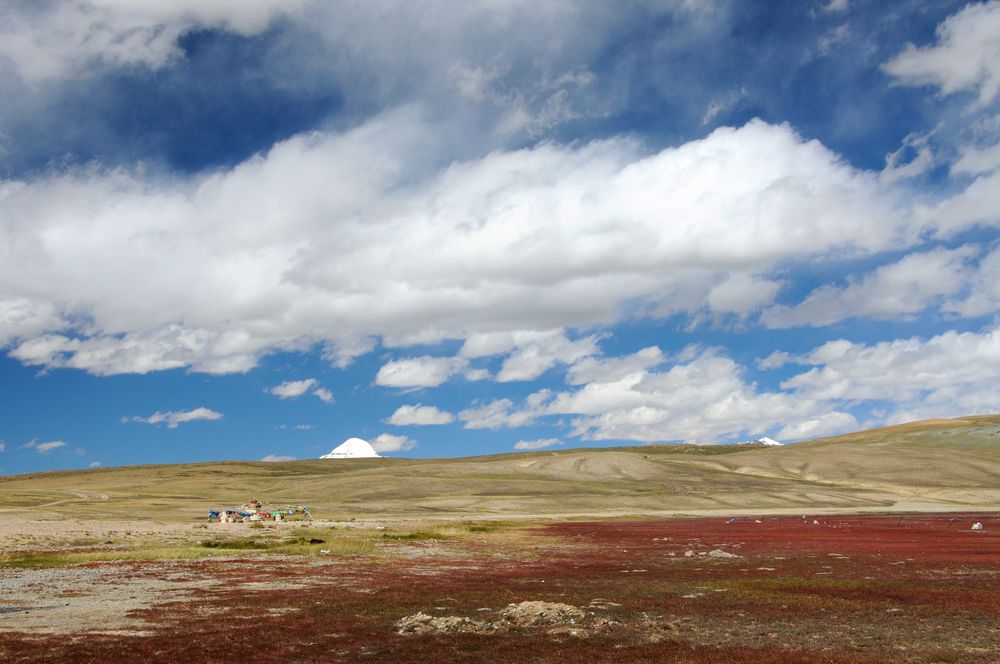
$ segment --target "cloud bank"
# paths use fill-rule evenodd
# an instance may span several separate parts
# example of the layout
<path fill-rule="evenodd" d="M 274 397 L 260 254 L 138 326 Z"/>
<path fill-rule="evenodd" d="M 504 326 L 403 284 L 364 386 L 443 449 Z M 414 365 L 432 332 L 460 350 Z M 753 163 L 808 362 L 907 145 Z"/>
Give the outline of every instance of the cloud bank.
<path fill-rule="evenodd" d="M 295 137 L 229 172 L 182 180 L 149 181 L 127 172 L 76 172 L 32 181 L 0 183 L 0 194 L 11 213 L 0 220 L 9 241 L 0 252 L 0 275 L 6 288 L 0 303 L 0 339 L 10 345 L 9 355 L 29 365 L 79 368 L 95 374 L 140 373 L 182 367 L 208 373 L 246 372 L 266 353 L 322 345 L 336 362 L 370 350 L 373 337 L 393 346 L 478 335 L 610 324 L 636 308 L 658 315 L 701 310 L 706 299 L 716 313 L 746 313 L 741 298 L 723 295 L 736 278 L 752 285 L 781 262 L 838 254 L 867 254 L 909 242 L 914 236 L 892 193 L 881 189 L 873 175 L 853 169 L 817 142 L 804 140 L 788 127 L 755 121 L 742 127 L 718 129 L 704 139 L 648 155 L 632 140 L 614 139 L 565 148 L 549 144 L 454 165 L 415 185 L 402 186 L 403 175 L 416 172 L 423 139 L 432 129 L 410 112 L 380 118 L 346 133 Z M 500 370 L 500 380 L 524 380 L 592 351 L 592 340 L 556 348 L 550 340 L 521 345 Z M 376 383 L 398 387 L 433 387 L 464 368 L 462 361 L 414 358 L 392 362 L 380 371 Z"/>

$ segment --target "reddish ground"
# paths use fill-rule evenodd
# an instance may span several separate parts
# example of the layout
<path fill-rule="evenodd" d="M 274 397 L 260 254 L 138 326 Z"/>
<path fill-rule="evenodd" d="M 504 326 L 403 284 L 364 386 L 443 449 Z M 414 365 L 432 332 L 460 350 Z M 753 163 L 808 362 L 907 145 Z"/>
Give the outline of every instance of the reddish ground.
<path fill-rule="evenodd" d="M 321 562 L 305 559 L 178 562 L 171 571 L 216 580 L 187 600 L 157 605 L 137 612 L 153 626 L 149 635 L 0 633 L 0 661 L 115 662 L 132 659 L 148 662 L 423 662 L 427 661 L 622 662 L 1000 662 L 1000 515 L 967 515 L 704 519 L 559 524 L 533 528 L 528 538 L 385 544 L 381 556 Z M 509 604 L 528 600 L 568 603 L 599 615 L 610 627 L 574 636 L 566 631 L 528 628 L 493 634 L 453 633 L 397 635 L 396 621 L 414 613 L 487 619 Z M 159 574 L 147 563 L 114 563 L 127 575 Z M 975 520 L 986 525 L 983 531 L 969 530 Z M 738 557 L 702 555 L 719 550 Z"/>

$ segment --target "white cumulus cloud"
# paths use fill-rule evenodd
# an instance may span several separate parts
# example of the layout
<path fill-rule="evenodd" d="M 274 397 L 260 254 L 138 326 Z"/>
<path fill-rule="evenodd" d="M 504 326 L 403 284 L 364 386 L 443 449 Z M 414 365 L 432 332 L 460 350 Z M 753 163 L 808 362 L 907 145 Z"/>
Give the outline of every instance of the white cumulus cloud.
<path fill-rule="evenodd" d="M 514 444 L 514 449 L 519 450 L 535 450 L 542 449 L 554 446 L 561 445 L 562 441 L 556 438 L 546 438 L 548 439 L 526 440 L 520 440 Z"/>
<path fill-rule="evenodd" d="M 57 448 L 65 447 L 67 443 L 60 441 L 39 442 L 36 440 L 32 440 L 21 447 L 29 449 L 33 449 L 40 454 L 45 454 Z"/>
<path fill-rule="evenodd" d="M 782 435 L 791 438 L 840 432 L 857 425 L 855 418 L 843 410 L 839 400 L 812 397 L 789 389 L 765 391 L 745 379 L 743 367 L 717 350 L 693 346 L 666 359 L 656 347 L 632 355 L 602 359 L 607 367 L 590 367 L 589 381 L 577 389 L 553 393 L 547 389 L 531 394 L 518 406 L 510 399 L 500 399 L 484 404 L 476 404 L 458 414 L 468 428 L 512 428 L 533 424 L 542 419 L 571 416 L 569 435 L 592 440 L 627 440 L 647 442 L 675 441 L 704 444 L 723 442 L 761 435 L 784 427 Z"/>
<path fill-rule="evenodd" d="M 133 416 L 129 418 L 123 418 L 123 421 L 149 424 L 156 425 L 166 423 L 168 428 L 176 428 L 181 424 L 196 421 L 214 421 L 222 418 L 223 414 L 205 407 L 198 407 L 188 411 L 172 411 L 162 412 L 158 411 L 151 415 L 146 417 L 138 416 Z"/>
<path fill-rule="evenodd" d="M 546 143 L 518 151 L 499 151 L 437 170 L 428 162 L 434 128 L 415 108 L 382 115 L 346 132 L 298 135 L 231 169 L 164 180 L 137 172 L 84 169 L 0 183 L 6 214 L 0 220 L 0 303 L 0 332 L 7 335 L 10 356 L 32 366 L 76 368 L 103 375 L 185 368 L 212 373 L 248 372 L 266 352 L 303 350 L 320 343 L 331 360 L 342 364 L 378 343 L 401 344 L 448 339 L 468 340 L 460 358 L 470 359 L 499 347 L 510 353 L 497 379 L 522 380 L 591 353 L 590 338 L 571 340 L 558 330 L 611 324 L 621 318 L 626 304 L 663 314 L 701 311 L 711 291 L 713 307 L 738 310 L 748 287 L 759 287 L 764 303 L 774 284 L 759 276 L 786 260 L 834 254 L 863 254 L 906 245 L 912 229 L 896 209 L 899 195 L 879 186 L 877 175 L 849 167 L 837 154 L 783 126 L 754 121 L 740 128 L 721 128 L 702 139 L 650 154 L 635 140 L 618 138 L 564 146 Z M 384 366 L 377 383 L 399 387 L 432 387 L 465 368 L 457 359 L 408 358 Z"/>
<path fill-rule="evenodd" d="M 179 55 L 177 40 L 185 32 L 194 28 L 214 28 L 232 31 L 247 36 L 260 33 L 279 15 L 297 13 L 306 3 L 302 0 L 260 0 L 250 3 L 237 0 L 216 0 L 209 2 L 194 0 L 61 0 L 47 3 L 9 4 L 0 9 L 0 55 L 10 60 L 23 79 L 33 82 L 82 74 L 98 68 L 141 65 L 157 69 Z"/>
<path fill-rule="evenodd" d="M 596 382 L 606 383 L 616 381 L 636 372 L 640 372 L 664 362 L 666 357 L 660 348 L 651 345 L 632 354 L 615 357 L 587 357 L 577 362 L 570 367 L 567 373 L 566 382 L 572 385 L 578 385 Z"/>
<path fill-rule="evenodd" d="M 496 377 L 497 382 L 505 382 L 533 380 L 558 364 L 571 364 L 583 358 L 593 355 L 598 352 L 597 346 L 598 336 L 591 336 L 575 341 L 570 340 L 561 334 L 547 336 L 519 347 L 505 359 Z"/>
<path fill-rule="evenodd" d="M 984 106 L 992 101 L 1000 91 L 1000 32 L 1000 2 L 994 0 L 983 3 L 972 3 L 937 26 L 937 44 L 921 48 L 910 44 L 898 55 L 882 67 L 886 72 L 908 85 L 926 85 L 938 87 L 944 95 L 964 91 L 971 91 L 977 94 L 977 106 Z"/>
<path fill-rule="evenodd" d="M 778 438 L 785 441 L 790 440 L 797 440 L 813 438 L 850 431 L 858 430 L 858 422 L 853 415 L 843 412 L 831 412 L 812 419 L 803 420 L 786 425 L 777 434 Z"/>
<path fill-rule="evenodd" d="M 834 410 L 829 405 L 783 392 L 763 392 L 743 378 L 744 370 L 735 361 L 712 350 L 696 350 L 692 356 L 662 371 L 640 371 L 612 381 L 589 383 L 577 391 L 559 393 L 540 408 L 545 414 L 574 415 L 572 435 L 595 440 L 635 440 L 647 442 L 674 441 L 693 443 L 712 443 L 758 435 L 789 423 L 811 419 Z"/>
<path fill-rule="evenodd" d="M 334 401 L 333 393 L 330 390 L 325 388 L 320 387 L 313 390 L 313 395 L 315 396 L 325 403 L 332 404 Z"/>
<path fill-rule="evenodd" d="M 951 166 L 951 174 L 956 175 L 979 175 L 992 172 L 1000 168 L 1000 142 L 986 147 L 979 148 L 975 146 L 964 146 L 960 151 L 960 156 Z"/>
<path fill-rule="evenodd" d="M 463 372 L 467 366 L 467 362 L 461 358 L 423 356 L 391 361 L 381 367 L 376 376 L 375 383 L 381 386 L 402 388 L 423 387 L 435 387 L 442 384 L 454 375 Z"/>
<path fill-rule="evenodd" d="M 983 258 L 969 279 L 967 292 L 945 303 L 942 308 L 946 311 L 952 311 L 964 316 L 979 316 L 992 313 L 1000 310 L 1000 249 L 996 249 Z"/>
<path fill-rule="evenodd" d="M 800 303 L 794 306 L 776 305 L 764 311 L 761 318 L 765 325 L 776 328 L 829 325 L 851 317 L 869 317 L 879 319 L 887 319 L 916 314 L 947 296 L 956 294 L 968 284 L 974 269 L 967 262 L 975 256 L 976 249 L 968 246 L 952 250 L 938 249 L 927 252 L 909 254 L 898 261 L 881 267 L 859 279 L 851 279 L 846 286 L 823 286 L 813 291 Z"/>
<path fill-rule="evenodd" d="M 394 435 L 386 433 L 381 433 L 371 442 L 371 446 L 378 452 L 391 452 L 406 451 L 412 449 L 417 445 L 416 441 L 403 435 Z"/>
<path fill-rule="evenodd" d="M 496 429 L 526 426 L 534 422 L 538 414 L 537 406 L 549 396 L 547 389 L 528 396 L 525 402 L 526 406 L 522 409 L 515 409 L 513 401 L 507 398 L 499 399 L 480 405 L 475 405 L 458 413 L 458 419 L 464 422 L 464 429 Z"/>
<path fill-rule="evenodd" d="M 314 378 L 309 378 L 295 381 L 286 381 L 270 389 L 270 393 L 283 399 L 294 398 L 301 396 L 318 384 L 318 380 Z"/>
<path fill-rule="evenodd" d="M 835 400 L 849 402 L 872 401 L 889 401 L 898 410 L 930 416 L 955 416 L 996 412 L 1000 399 L 1000 391 L 994 378 L 1000 369 L 1000 329 L 993 328 L 980 332 L 947 332 L 925 339 L 917 337 L 867 344 L 836 340 L 822 345 L 797 360 L 814 367 L 783 382 L 781 386 L 806 399 Z"/>
<path fill-rule="evenodd" d="M 707 293 L 706 304 L 711 311 L 719 313 L 731 313 L 744 316 L 771 302 L 781 286 L 779 282 L 756 275 L 751 275 L 733 271 Z"/>
<path fill-rule="evenodd" d="M 334 398 L 331 391 L 321 386 L 318 379 L 312 378 L 305 379 L 290 381 L 286 381 L 268 390 L 269 393 L 283 399 L 297 398 L 307 393 L 310 393 L 326 403 L 334 403 Z"/>
<path fill-rule="evenodd" d="M 390 417 L 387 423 L 399 426 L 412 425 L 440 425 L 452 423 L 455 418 L 451 413 L 439 409 L 433 406 L 427 406 L 420 404 L 414 405 L 401 405 Z"/>

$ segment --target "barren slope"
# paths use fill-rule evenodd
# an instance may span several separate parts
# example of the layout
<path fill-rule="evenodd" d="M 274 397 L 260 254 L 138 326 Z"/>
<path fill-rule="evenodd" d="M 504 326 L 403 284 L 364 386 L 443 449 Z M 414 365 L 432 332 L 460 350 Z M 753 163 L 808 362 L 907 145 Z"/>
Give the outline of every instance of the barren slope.
<path fill-rule="evenodd" d="M 437 516 L 619 515 L 711 510 L 741 512 L 777 509 L 938 509 L 1000 506 L 1000 416 L 915 423 L 775 448 L 735 446 L 703 448 L 673 445 L 538 452 L 455 459 L 374 459 L 275 463 L 237 462 L 131 467 L 0 477 L 0 508 L 30 518 L 132 519 L 137 516 L 163 521 L 183 521 L 203 517 L 207 508 L 239 504 L 254 496 L 275 503 L 309 504 L 318 516 L 339 519 L 387 516 Z"/>
<path fill-rule="evenodd" d="M 920 500 L 950 502 L 972 505 L 1000 503 L 1000 416 L 981 416 L 946 420 L 928 420 L 811 441 L 783 447 L 730 455 L 708 461 L 703 467 L 760 478 L 767 477 L 821 482 L 825 485 L 882 491 Z"/>

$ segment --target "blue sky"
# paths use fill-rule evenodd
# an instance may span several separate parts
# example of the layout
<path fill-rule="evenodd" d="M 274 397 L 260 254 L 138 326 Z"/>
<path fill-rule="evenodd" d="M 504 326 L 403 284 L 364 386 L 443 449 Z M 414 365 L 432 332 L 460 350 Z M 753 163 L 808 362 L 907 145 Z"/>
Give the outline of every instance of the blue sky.
<path fill-rule="evenodd" d="M 1000 3 L 832 1 L 447 2 L 56 0 L 0 5 L 0 474 L 104 465 L 319 456 L 350 436 L 362 436 L 388 455 L 455 456 L 533 449 L 665 442 L 724 443 L 762 435 L 789 441 L 915 419 L 1000 411 L 1000 43 Z"/>

